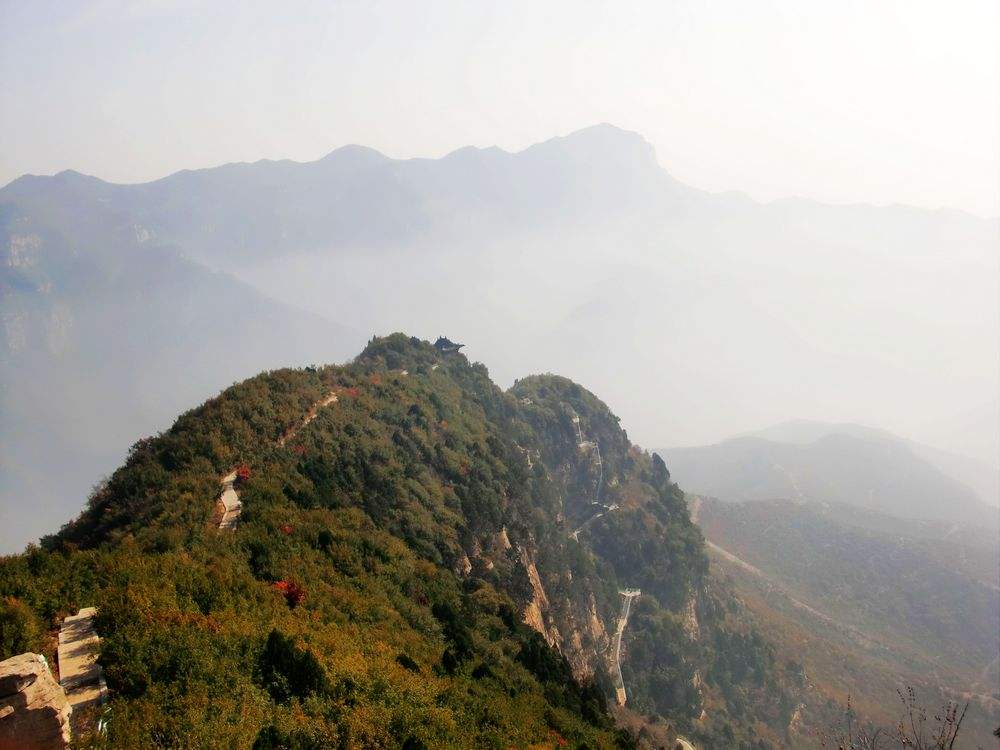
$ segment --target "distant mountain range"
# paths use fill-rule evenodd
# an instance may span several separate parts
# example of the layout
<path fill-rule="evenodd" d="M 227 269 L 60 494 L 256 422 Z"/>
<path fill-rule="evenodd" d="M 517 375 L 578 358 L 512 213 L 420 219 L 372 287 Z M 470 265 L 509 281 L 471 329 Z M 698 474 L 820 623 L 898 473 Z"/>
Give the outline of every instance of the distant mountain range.
<path fill-rule="evenodd" d="M 150 183 L 120 186 L 69 170 L 50 177 L 23 176 L 4 187 L 3 198 L 29 214 L 45 213 L 53 223 L 70 230 L 76 242 L 104 238 L 111 232 L 176 246 L 190 256 L 212 264 L 248 264 L 264 259 L 311 251 L 348 253 L 362 249 L 369 251 L 406 245 L 444 230 L 456 232 L 472 226 L 478 235 L 484 224 L 524 232 L 592 217 L 634 211 L 639 204 L 659 203 L 665 196 L 689 192 L 657 166 L 651 146 L 638 136 L 609 127 L 597 127 L 537 145 L 515 155 L 496 149 L 463 148 L 441 159 L 394 160 L 363 146 L 343 146 L 315 162 L 259 161 L 177 173 Z"/>
<path fill-rule="evenodd" d="M 622 421 L 647 444 L 689 444 L 751 424 L 803 413 L 866 413 L 878 424 L 896 425 L 919 414 L 929 430 L 995 399 L 997 379 L 996 223 L 958 212 L 829 205 L 794 200 L 761 205 L 740 194 L 708 194 L 675 181 L 658 163 L 652 148 L 640 135 L 602 124 L 518 152 L 465 148 L 440 159 L 395 160 L 359 145 L 342 148 L 315 162 L 265 161 L 180 172 L 148 184 L 117 185 L 73 172 L 19 178 L 0 190 L 0 349 L 4 351 L 0 411 L 1 549 L 12 549 L 77 511 L 89 487 L 117 462 L 135 439 L 163 428 L 174 411 L 260 369 L 350 356 L 372 333 L 403 329 L 463 340 L 503 384 L 526 372 L 564 371 L 621 405 Z M 987 459 L 997 431 L 986 418 L 964 432 Z M 30 497 L 32 514 L 19 511 Z"/>
<path fill-rule="evenodd" d="M 829 423 L 806 420 L 795 420 L 776 425 L 751 434 L 754 436 L 779 442 L 802 444 L 816 441 L 830 434 L 846 435 L 864 440 L 903 443 L 917 456 L 931 464 L 940 471 L 973 489 L 982 501 L 989 505 L 1000 505 L 1000 466 L 958 453 L 947 451 L 913 440 L 899 437 L 885 430 L 849 423 Z"/>
<path fill-rule="evenodd" d="M 783 499 L 852 505 L 904 519 L 925 519 L 996 528 L 998 511 L 984 502 L 996 488 L 990 487 L 988 466 L 905 440 L 889 433 L 859 425 L 798 421 L 783 424 L 709 446 L 669 449 L 662 452 L 676 480 L 692 492 L 731 501 Z"/>
<path fill-rule="evenodd" d="M 256 370 L 309 362 L 310 354 L 321 353 L 325 359 L 340 359 L 364 337 L 318 316 L 273 300 L 227 273 L 208 268 L 168 248 L 149 243 L 141 233 L 110 230 L 103 238 L 83 242 L 42 213 L 12 214 L 10 204 L 4 204 L 0 246 L 7 247 L 6 263 L 0 267 L 3 356 L 0 360 L 0 550 L 10 550 L 64 522 L 85 499 L 90 487 L 121 461 L 128 447 L 141 437 L 167 426 L 172 415 L 195 397 L 202 397 Z"/>

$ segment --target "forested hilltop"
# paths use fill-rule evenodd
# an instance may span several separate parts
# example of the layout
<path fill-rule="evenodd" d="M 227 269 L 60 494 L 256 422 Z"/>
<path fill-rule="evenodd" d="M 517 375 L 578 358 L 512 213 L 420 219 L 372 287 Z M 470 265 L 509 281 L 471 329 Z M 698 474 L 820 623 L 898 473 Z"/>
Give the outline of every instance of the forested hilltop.
<path fill-rule="evenodd" d="M 663 461 L 631 444 L 609 407 L 576 383 L 553 375 L 528 376 L 505 393 L 492 383 L 485 367 L 401 334 L 373 340 L 352 364 L 268 372 L 241 383 L 179 418 L 166 433 L 136 443 L 125 464 L 92 494 L 84 513 L 38 547 L 0 561 L 3 623 L 0 658 L 30 650 L 51 654 L 58 621 L 81 607 L 96 606 L 102 664 L 110 692 L 106 733 L 80 743 L 118 747 L 630 747 L 649 744 L 649 735 L 618 730 L 611 714 L 619 689 L 615 637 L 624 589 L 639 589 L 621 643 L 621 667 L 630 725 L 670 728 L 704 747 L 762 748 L 795 745 L 803 724 L 797 694 L 805 681 L 799 666 L 779 662 L 730 591 L 709 575 L 703 539 Z M 239 487 L 239 519 L 227 526 L 230 508 L 218 500 L 225 485 Z"/>

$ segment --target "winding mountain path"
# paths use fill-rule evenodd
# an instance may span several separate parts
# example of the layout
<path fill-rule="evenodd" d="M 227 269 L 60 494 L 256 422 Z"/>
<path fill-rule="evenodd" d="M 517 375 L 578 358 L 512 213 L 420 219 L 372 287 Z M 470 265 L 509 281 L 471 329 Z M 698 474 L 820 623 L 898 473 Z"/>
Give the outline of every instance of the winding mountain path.
<path fill-rule="evenodd" d="M 600 506 L 605 509 L 598 512 L 584 521 L 578 528 L 571 532 L 570 537 L 579 542 L 578 536 L 580 532 L 584 530 L 588 526 L 599 518 L 619 508 L 618 504 L 612 504 L 610 505 L 604 505 Z"/>
<path fill-rule="evenodd" d="M 219 526 L 219 530 L 230 530 L 234 529 L 238 521 L 242 508 L 239 493 L 236 487 L 237 475 L 237 470 L 233 470 L 222 478 L 220 482 L 222 489 L 219 499 L 223 511 Z M 303 419 L 296 425 L 286 431 L 276 442 L 277 447 L 283 447 L 291 440 L 305 427 L 317 417 L 321 409 L 338 401 L 338 394 L 332 391 L 312 405 Z"/>
<path fill-rule="evenodd" d="M 325 407 L 338 401 L 338 396 L 336 392 L 330 392 L 323 398 L 313 404 L 310 408 L 306 415 L 299 424 L 291 428 L 277 440 L 277 447 L 283 447 L 289 441 L 293 439 L 298 433 L 302 429 L 317 417 L 320 410 Z"/>
<path fill-rule="evenodd" d="M 705 546 L 712 551 L 719 557 L 758 578 L 765 582 L 770 589 L 778 593 L 793 606 L 833 626 L 849 633 L 860 642 L 872 643 L 873 639 L 851 624 L 834 618 L 793 596 L 783 587 L 761 570 L 755 566 L 709 540 L 703 533 Z M 695 497 L 689 501 L 689 512 L 692 523 L 698 524 L 701 505 L 701 498 Z"/>

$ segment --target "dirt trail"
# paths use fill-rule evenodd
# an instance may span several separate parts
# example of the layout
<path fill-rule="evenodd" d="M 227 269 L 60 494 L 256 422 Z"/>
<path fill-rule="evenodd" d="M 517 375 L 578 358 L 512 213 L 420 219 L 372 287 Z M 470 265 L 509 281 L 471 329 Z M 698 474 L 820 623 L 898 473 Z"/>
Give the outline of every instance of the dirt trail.
<path fill-rule="evenodd" d="M 705 545 L 729 562 L 730 562 L 759 577 L 766 577 L 764 573 L 758 568 L 720 547 L 706 538 Z"/>
<path fill-rule="evenodd" d="M 277 442 L 277 447 L 283 447 L 287 442 L 295 437 L 298 432 L 316 418 L 320 409 L 338 401 L 338 396 L 336 392 L 332 392 L 314 404 L 300 423 L 287 431 Z"/>
<path fill-rule="evenodd" d="M 68 616 L 64 620 L 59 633 L 57 654 L 61 685 L 73 712 L 71 723 L 76 728 L 81 709 L 96 704 L 106 702 L 107 690 L 101 667 L 97 661 L 99 653 L 99 639 L 94 628 L 93 619 L 97 612 L 96 607 L 81 608 L 77 615 Z"/>
<path fill-rule="evenodd" d="M 238 471 L 234 470 L 222 478 L 220 482 L 222 489 L 219 499 L 223 511 L 219 526 L 220 530 L 230 530 L 235 528 L 242 510 L 242 506 L 236 484 Z M 288 430 L 277 440 L 276 445 L 282 447 L 296 436 L 300 430 L 306 426 L 317 417 L 320 409 L 338 401 L 338 396 L 336 392 L 331 392 L 312 405 L 301 422 Z"/>
<path fill-rule="evenodd" d="M 854 626 L 836 619 L 818 610 L 804 602 L 794 597 L 786 590 L 777 584 L 760 569 L 704 537 L 705 546 L 728 562 L 737 566 L 766 582 L 769 587 L 781 594 L 789 603 L 813 616 L 850 633 L 856 638 L 863 642 L 870 643 L 872 639 Z M 697 524 L 701 505 L 701 498 L 693 497 L 689 499 L 689 512 L 692 522 Z"/>

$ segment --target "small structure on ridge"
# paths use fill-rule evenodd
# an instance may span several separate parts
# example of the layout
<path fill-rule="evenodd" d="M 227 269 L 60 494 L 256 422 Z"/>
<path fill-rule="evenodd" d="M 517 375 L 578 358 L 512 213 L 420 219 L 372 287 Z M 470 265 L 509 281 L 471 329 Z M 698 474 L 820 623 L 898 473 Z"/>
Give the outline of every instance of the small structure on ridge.
<path fill-rule="evenodd" d="M 456 343 L 445 337 L 439 337 L 434 345 L 438 351 L 445 354 L 449 353 L 458 352 L 465 344 Z"/>

